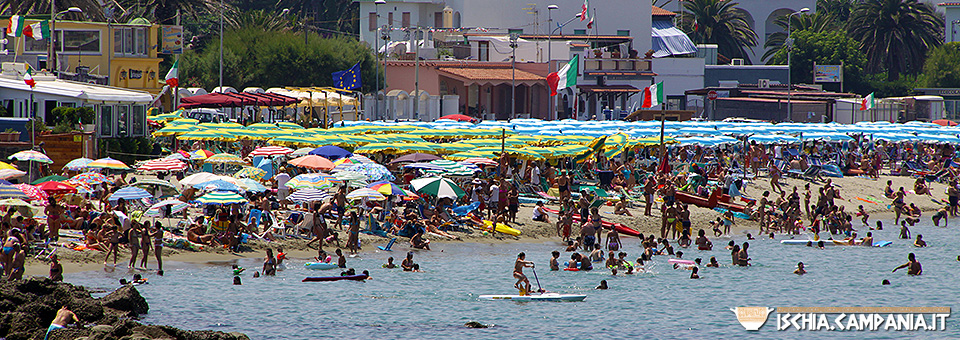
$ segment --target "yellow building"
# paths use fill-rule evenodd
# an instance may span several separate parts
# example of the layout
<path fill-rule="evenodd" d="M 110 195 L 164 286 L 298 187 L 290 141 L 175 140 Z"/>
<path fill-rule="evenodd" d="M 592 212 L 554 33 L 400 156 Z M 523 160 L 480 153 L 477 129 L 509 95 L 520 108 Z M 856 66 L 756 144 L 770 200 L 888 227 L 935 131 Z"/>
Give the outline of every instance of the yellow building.
<path fill-rule="evenodd" d="M 64 79 L 147 91 L 154 94 L 159 93 L 163 85 L 164 74 L 160 74 L 158 51 L 161 26 L 150 23 L 143 19 L 136 19 L 132 24 L 124 24 L 97 22 L 56 21 L 54 26 L 56 45 L 57 64 L 59 71 L 59 78 Z M 0 57 L 2 61 L 27 62 L 40 71 L 48 68 L 48 39 L 38 40 L 27 37 L 14 38 L 6 36 L 6 30 L 0 30 L 0 39 L 8 39 L 6 45 L 0 45 L 0 50 L 6 49 L 8 54 Z M 28 16 L 25 25 L 30 25 L 50 17 L 41 16 Z M 0 22 L 4 28 L 8 26 L 9 18 L 4 18 Z"/>

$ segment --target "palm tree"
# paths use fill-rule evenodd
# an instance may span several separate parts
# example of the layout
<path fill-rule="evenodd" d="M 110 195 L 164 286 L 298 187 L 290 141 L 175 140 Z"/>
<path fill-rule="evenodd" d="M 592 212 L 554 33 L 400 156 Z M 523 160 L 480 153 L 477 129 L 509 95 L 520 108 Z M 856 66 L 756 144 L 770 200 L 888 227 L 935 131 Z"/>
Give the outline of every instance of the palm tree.
<path fill-rule="evenodd" d="M 123 9 L 124 13 L 130 12 L 135 13 L 131 16 L 142 16 L 153 22 L 164 24 L 176 24 L 177 14 L 199 21 L 201 17 L 207 14 L 219 15 L 222 1 L 214 0 L 117 0 L 117 4 Z M 225 12 L 230 12 L 232 7 L 228 3 L 223 3 Z"/>
<path fill-rule="evenodd" d="M 732 1 L 714 0 L 693 0 L 684 2 L 684 14 L 681 26 L 694 42 L 704 44 L 717 44 L 719 48 L 719 53 L 728 58 L 744 58 L 749 64 L 750 60 L 747 49 L 757 45 L 757 36 L 747 20 L 747 16 L 737 7 L 738 3 Z"/>
<path fill-rule="evenodd" d="M 770 35 L 763 46 L 767 49 L 760 59 L 765 61 L 769 64 L 772 62 L 771 57 L 784 47 L 784 42 L 788 36 L 786 31 L 789 29 L 795 32 L 797 31 L 824 32 L 841 29 L 842 23 L 837 21 L 830 15 L 825 12 L 818 12 L 814 14 L 803 14 L 790 16 L 790 24 L 787 23 L 787 15 L 781 16 L 774 20 L 774 24 L 782 28 L 785 32 L 776 32 Z"/>
<path fill-rule="evenodd" d="M 943 21 L 930 6 L 917 0 L 866 0 L 856 6 L 850 18 L 848 29 L 849 36 L 860 43 L 860 49 L 866 54 L 868 61 L 867 72 L 881 72 L 885 70 L 889 81 L 898 80 L 901 73 L 919 72 L 922 68 L 927 51 L 941 45 Z"/>
<path fill-rule="evenodd" d="M 49 14 L 51 10 L 51 0 L 9 0 L 0 2 L 0 15 L 26 15 Z M 84 12 L 81 14 L 67 14 L 66 19 L 84 19 L 98 21 L 104 20 L 103 11 L 101 6 L 97 0 L 56 0 L 57 11 L 61 11 L 71 7 L 79 7 Z"/>

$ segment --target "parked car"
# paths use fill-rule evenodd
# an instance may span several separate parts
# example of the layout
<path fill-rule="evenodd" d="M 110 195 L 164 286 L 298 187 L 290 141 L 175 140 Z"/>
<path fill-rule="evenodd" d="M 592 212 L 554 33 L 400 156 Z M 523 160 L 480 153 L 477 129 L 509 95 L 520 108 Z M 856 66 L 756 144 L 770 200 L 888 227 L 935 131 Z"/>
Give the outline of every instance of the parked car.
<path fill-rule="evenodd" d="M 219 110 L 206 108 L 198 108 L 196 109 L 192 109 L 187 112 L 187 118 L 196 119 L 201 123 L 217 123 L 230 121 L 227 115 Z"/>

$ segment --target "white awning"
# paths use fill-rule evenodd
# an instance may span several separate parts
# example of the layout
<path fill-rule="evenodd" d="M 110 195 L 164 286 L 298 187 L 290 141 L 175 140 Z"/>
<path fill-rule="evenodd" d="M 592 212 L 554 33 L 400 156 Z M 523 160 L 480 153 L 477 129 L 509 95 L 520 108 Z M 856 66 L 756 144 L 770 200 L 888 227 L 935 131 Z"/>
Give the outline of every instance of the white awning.
<path fill-rule="evenodd" d="M 697 51 L 696 47 L 687 35 L 683 32 L 675 27 L 670 20 L 658 20 L 656 19 L 652 21 L 652 48 L 654 51 L 653 57 L 657 58 L 696 53 Z"/>
<path fill-rule="evenodd" d="M 60 80 L 46 81 L 38 80 L 32 91 L 36 93 L 60 96 L 79 99 L 91 102 L 114 102 L 148 104 L 153 101 L 153 97 L 148 92 L 91 84 Z M 22 79 L 12 78 L 0 77 L 0 87 L 10 90 L 16 90 L 29 92 L 31 89 Z"/>

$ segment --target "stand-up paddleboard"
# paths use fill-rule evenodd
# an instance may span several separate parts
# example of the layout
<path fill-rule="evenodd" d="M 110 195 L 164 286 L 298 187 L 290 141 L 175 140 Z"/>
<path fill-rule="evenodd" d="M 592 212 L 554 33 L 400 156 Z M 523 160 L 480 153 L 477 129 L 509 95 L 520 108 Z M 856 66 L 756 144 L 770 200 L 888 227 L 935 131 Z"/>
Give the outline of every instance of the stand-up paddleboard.
<path fill-rule="evenodd" d="M 370 276 L 363 274 L 358 275 L 341 276 L 321 277 L 307 277 L 302 280 L 302 282 L 320 282 L 335 281 L 348 280 L 361 281 L 365 280 Z"/>
<path fill-rule="evenodd" d="M 392 249 L 391 249 L 397 238 L 395 237 L 391 239 L 386 246 L 378 246 L 379 249 L 385 251 L 392 251 Z"/>
<path fill-rule="evenodd" d="M 318 270 L 329 270 L 338 268 L 338 265 L 335 263 L 313 262 L 309 262 L 304 264 L 305 269 Z"/>
<path fill-rule="evenodd" d="M 483 221 L 484 226 L 484 230 L 489 232 L 494 230 L 501 233 L 507 234 L 513 236 L 518 236 L 522 233 L 518 230 L 510 227 L 502 223 L 497 223 L 495 228 L 491 228 L 494 222 L 487 220 Z"/>
<path fill-rule="evenodd" d="M 547 301 L 550 302 L 574 302 L 583 301 L 587 295 L 575 294 L 544 293 L 540 294 L 534 293 L 529 295 L 481 295 L 477 298 L 481 300 L 510 300 L 520 302 Z"/>

